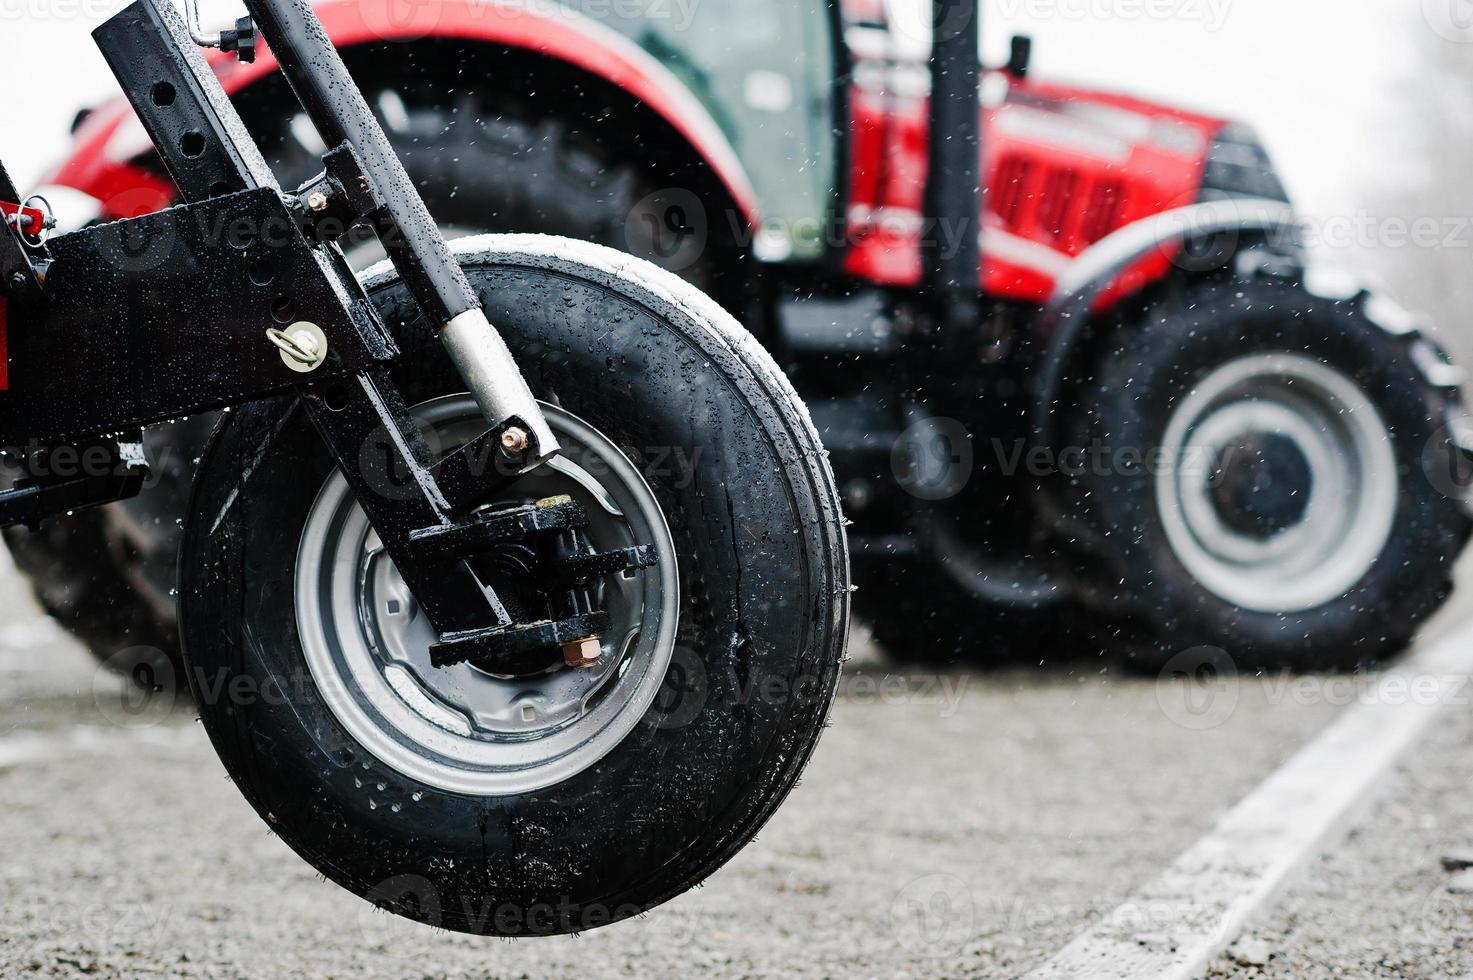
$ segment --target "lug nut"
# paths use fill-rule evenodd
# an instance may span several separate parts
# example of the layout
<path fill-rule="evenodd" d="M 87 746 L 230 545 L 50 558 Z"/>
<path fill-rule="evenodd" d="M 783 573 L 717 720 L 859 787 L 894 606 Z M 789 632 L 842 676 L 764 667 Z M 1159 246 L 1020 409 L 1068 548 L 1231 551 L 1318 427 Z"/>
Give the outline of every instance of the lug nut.
<path fill-rule="evenodd" d="M 503 450 L 512 454 L 519 454 L 527 449 L 530 441 L 528 433 L 520 427 L 512 426 L 503 431 L 500 437 L 500 443 Z"/>
<path fill-rule="evenodd" d="M 328 206 L 328 199 L 325 194 L 319 191 L 314 191 L 309 193 L 306 199 L 307 206 L 314 212 L 321 212 L 326 210 Z"/>
<path fill-rule="evenodd" d="M 566 665 L 572 668 L 587 668 L 593 666 L 601 656 L 601 645 L 599 637 L 593 636 L 563 643 L 561 648 Z"/>

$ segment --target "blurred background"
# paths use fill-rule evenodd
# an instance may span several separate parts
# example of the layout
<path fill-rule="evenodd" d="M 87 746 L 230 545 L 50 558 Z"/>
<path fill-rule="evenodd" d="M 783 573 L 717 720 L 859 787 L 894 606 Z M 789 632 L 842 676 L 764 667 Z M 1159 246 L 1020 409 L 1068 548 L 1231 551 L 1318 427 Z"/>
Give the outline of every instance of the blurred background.
<path fill-rule="evenodd" d="M 1353 271 L 1380 276 L 1403 303 L 1432 312 L 1453 347 L 1462 350 L 1469 287 L 1461 259 L 1473 243 L 1473 190 L 1462 177 L 1464 157 L 1473 134 L 1473 4 L 1463 0 L 1295 0 L 1201 0 L 1107 4 L 1090 0 L 997 0 L 984 4 L 984 49 L 990 64 L 1005 61 L 1010 34 L 1032 34 L 1037 77 L 1119 90 L 1241 120 L 1259 129 L 1301 214 L 1322 233 L 1314 246 Z M 5 107 L 5 161 L 19 187 L 32 184 L 68 144 L 68 127 L 76 110 L 116 96 L 116 86 L 88 32 L 123 4 L 104 0 L 4 0 L 5 54 L 0 76 L 9 90 L 27 92 L 27 98 Z M 202 15 L 207 23 L 225 23 L 239 12 L 226 0 L 202 0 Z M 1418 221 L 1436 223 L 1449 247 L 1422 236 L 1412 243 L 1409 227 Z"/>

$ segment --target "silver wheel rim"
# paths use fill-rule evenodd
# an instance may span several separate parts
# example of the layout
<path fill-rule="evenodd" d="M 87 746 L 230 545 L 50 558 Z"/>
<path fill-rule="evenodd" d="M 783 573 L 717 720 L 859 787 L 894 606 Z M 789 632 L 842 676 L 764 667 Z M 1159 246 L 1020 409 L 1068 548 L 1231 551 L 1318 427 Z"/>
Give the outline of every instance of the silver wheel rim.
<path fill-rule="evenodd" d="M 1158 510 L 1174 555 L 1204 588 L 1234 605 L 1257 611 L 1282 613 L 1308 609 L 1339 599 L 1365 576 L 1385 548 L 1395 516 L 1399 482 L 1390 436 L 1378 411 L 1349 376 L 1300 354 L 1277 353 L 1242 356 L 1212 371 L 1172 410 L 1155 479 Z M 1292 471 L 1307 475 L 1307 499 L 1286 500 L 1293 518 L 1247 534 L 1223 500 L 1223 487 L 1244 446 L 1264 446 L 1269 440 Z M 1266 492 L 1287 493 L 1285 487 L 1273 488 L 1271 474 Z"/>
<path fill-rule="evenodd" d="M 563 455 L 517 483 L 514 501 L 568 493 L 581 502 L 590 517 L 589 538 L 599 550 L 642 544 L 654 545 L 656 565 L 607 578 L 604 603 L 614 622 L 596 666 L 584 670 L 558 669 L 535 677 L 499 678 L 467 665 L 432 668 L 427 655 L 432 633 L 339 472 L 331 474 L 308 513 L 299 545 L 295 583 L 296 619 L 309 672 L 326 705 L 351 736 L 375 759 L 417 782 L 446 791 L 483 796 L 523 793 L 552 786 L 594 765 L 630 733 L 652 704 L 667 670 L 675 640 L 679 590 L 673 542 L 659 506 L 642 475 L 613 443 L 585 422 L 553 405 L 542 406 L 564 449 Z M 484 427 L 475 405 L 467 394 L 423 402 L 413 412 L 445 449 L 466 442 Z"/>

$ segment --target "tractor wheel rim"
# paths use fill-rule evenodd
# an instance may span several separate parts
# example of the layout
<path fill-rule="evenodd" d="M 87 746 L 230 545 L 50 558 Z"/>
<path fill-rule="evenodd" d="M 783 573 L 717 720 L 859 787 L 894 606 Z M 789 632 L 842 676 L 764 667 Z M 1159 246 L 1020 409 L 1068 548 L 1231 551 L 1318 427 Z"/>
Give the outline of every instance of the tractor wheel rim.
<path fill-rule="evenodd" d="M 668 668 L 675 643 L 679 589 L 673 541 L 657 501 L 642 475 L 616 446 L 584 420 L 546 403 L 543 409 L 564 450 L 561 456 L 519 480 L 508 500 L 526 501 L 567 493 L 582 504 L 589 517 L 588 537 L 599 551 L 649 543 L 657 553 L 654 566 L 608 576 L 603 602 L 613 621 L 595 665 L 585 669 L 558 668 L 532 677 L 497 677 L 467 664 L 435 669 L 428 661 L 433 634 L 343 478 L 336 470 L 320 490 L 303 527 L 295 577 L 296 618 L 308 669 L 321 697 L 343 727 L 369 754 L 405 776 L 441 790 L 483 796 L 523 793 L 554 785 L 592 766 L 632 731 L 654 701 Z M 485 426 L 470 395 L 456 395 L 425 402 L 413 409 L 434 444 L 448 450 L 473 438 Z"/>
<path fill-rule="evenodd" d="M 1339 599 L 1364 578 L 1386 546 L 1395 517 L 1399 480 L 1389 433 L 1379 413 L 1352 378 L 1320 362 L 1298 354 L 1272 353 L 1240 357 L 1212 371 L 1172 410 L 1154 483 L 1158 510 L 1174 555 L 1202 587 L 1230 604 L 1259 612 L 1284 613 L 1311 609 Z"/>

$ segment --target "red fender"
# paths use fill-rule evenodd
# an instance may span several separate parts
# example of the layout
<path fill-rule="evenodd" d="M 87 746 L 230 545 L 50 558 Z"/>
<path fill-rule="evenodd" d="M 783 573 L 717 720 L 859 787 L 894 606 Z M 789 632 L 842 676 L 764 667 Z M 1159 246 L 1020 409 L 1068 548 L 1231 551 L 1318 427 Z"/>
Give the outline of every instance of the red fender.
<path fill-rule="evenodd" d="M 692 146 L 720 180 L 752 228 L 757 226 L 759 212 L 756 194 L 736 152 L 709 113 L 674 74 L 628 38 L 579 13 L 548 3 L 503 4 L 494 0 L 331 0 L 316 9 L 329 35 L 339 48 L 384 41 L 407 41 L 433 37 L 492 43 L 534 52 L 573 65 L 628 92 L 663 119 Z M 113 218 L 134 216 L 167 206 L 176 197 L 173 184 L 143 172 L 127 162 L 150 148 L 147 137 L 125 100 L 119 100 L 91 114 L 78 132 L 75 153 L 51 172 L 44 182 L 74 188 L 102 201 L 102 215 Z M 278 68 L 264 44 L 254 64 L 240 64 L 232 56 L 211 51 L 209 59 L 227 93 L 234 94 Z"/>

